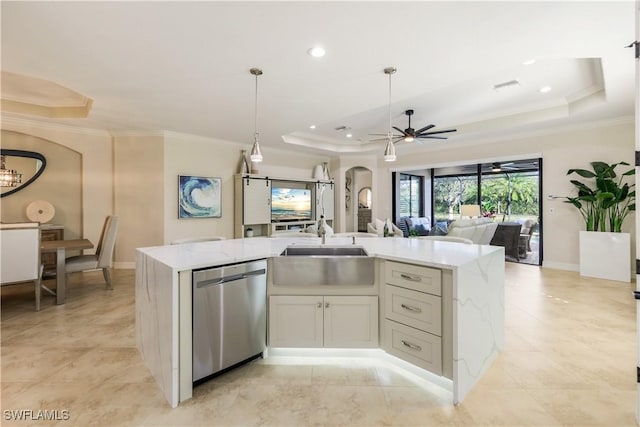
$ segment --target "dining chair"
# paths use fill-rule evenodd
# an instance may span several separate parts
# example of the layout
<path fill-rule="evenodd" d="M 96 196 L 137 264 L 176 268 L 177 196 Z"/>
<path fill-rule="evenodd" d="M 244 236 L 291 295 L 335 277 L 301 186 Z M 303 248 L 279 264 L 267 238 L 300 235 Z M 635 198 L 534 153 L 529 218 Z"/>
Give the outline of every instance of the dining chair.
<path fill-rule="evenodd" d="M 31 281 L 34 281 L 35 291 L 36 312 L 40 310 L 41 288 L 41 279 L 42 269 L 40 259 L 40 231 L 38 223 L 24 223 L 20 224 L 0 224 L 0 285 L 4 286 Z"/>
<path fill-rule="evenodd" d="M 67 258 L 65 262 L 65 270 L 67 282 L 70 274 L 76 272 L 91 270 L 101 269 L 108 288 L 113 290 L 111 281 L 110 272 L 115 244 L 119 220 L 118 216 L 107 216 L 97 245 L 95 254 L 75 256 Z"/>
<path fill-rule="evenodd" d="M 225 237 L 219 236 L 202 236 L 204 237 L 199 237 L 183 238 L 174 240 L 169 243 L 172 245 L 187 243 L 193 243 L 197 242 L 214 241 L 225 240 Z"/>

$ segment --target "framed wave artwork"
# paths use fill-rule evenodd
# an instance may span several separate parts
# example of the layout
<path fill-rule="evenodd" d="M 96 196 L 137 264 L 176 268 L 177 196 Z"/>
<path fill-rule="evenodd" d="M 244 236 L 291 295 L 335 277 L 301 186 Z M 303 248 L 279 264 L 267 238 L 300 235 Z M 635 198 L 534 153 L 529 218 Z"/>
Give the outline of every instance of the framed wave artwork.
<path fill-rule="evenodd" d="M 179 197 L 178 214 L 178 218 L 221 218 L 221 178 L 202 177 L 187 175 L 179 175 L 178 184 Z"/>

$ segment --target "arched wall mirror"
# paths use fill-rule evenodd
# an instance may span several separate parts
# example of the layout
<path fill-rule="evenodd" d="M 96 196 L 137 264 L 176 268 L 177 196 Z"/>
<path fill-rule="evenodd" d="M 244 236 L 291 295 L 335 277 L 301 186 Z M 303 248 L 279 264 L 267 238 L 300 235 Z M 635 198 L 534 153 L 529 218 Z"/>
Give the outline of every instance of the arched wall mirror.
<path fill-rule="evenodd" d="M 46 159 L 42 154 L 30 151 L 6 149 L 0 149 L 0 158 L 1 162 L 0 175 L 0 197 L 5 197 L 25 188 L 36 180 L 43 172 L 46 166 Z"/>
<path fill-rule="evenodd" d="M 358 195 L 358 207 L 361 208 L 366 208 L 370 209 L 371 207 L 372 195 L 372 191 L 370 187 L 364 187 L 359 190 Z"/>

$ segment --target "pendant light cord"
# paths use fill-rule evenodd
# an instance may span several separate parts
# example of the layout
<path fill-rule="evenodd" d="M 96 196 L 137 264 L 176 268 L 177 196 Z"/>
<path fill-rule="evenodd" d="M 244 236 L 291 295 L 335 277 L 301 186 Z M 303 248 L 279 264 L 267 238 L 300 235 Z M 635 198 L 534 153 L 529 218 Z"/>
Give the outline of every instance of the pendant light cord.
<path fill-rule="evenodd" d="M 390 140 L 392 139 L 391 122 L 391 77 L 392 73 L 389 73 L 389 92 L 388 113 L 388 124 L 389 122 L 388 131 L 388 139 Z"/>
<path fill-rule="evenodd" d="M 256 73 L 255 76 L 255 96 L 254 117 L 254 139 L 257 139 L 258 134 L 257 130 L 258 114 L 258 75 L 260 75 Z"/>

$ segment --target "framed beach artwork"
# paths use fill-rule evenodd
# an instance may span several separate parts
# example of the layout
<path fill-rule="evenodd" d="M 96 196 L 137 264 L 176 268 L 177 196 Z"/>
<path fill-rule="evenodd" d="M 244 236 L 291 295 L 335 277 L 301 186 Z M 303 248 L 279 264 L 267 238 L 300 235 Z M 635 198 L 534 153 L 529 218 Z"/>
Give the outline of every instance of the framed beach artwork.
<path fill-rule="evenodd" d="M 178 208 L 178 218 L 221 218 L 221 178 L 203 177 L 187 175 L 179 175 L 178 180 L 179 201 Z"/>

